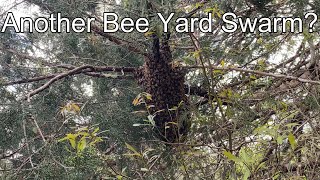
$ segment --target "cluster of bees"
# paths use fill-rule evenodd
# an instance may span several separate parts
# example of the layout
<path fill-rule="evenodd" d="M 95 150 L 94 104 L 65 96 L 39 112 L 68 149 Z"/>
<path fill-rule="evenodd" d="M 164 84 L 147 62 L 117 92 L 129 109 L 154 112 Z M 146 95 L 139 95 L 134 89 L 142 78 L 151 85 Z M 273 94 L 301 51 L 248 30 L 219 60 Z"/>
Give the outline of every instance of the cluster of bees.
<path fill-rule="evenodd" d="M 184 77 L 186 73 L 183 69 L 171 66 L 172 58 L 170 48 L 168 44 L 168 37 L 164 37 L 161 42 L 157 36 L 154 36 L 152 40 L 152 46 L 150 49 L 149 55 L 145 60 L 144 64 L 136 73 L 138 82 L 144 89 L 144 91 L 152 95 L 152 99 L 147 101 L 149 111 L 154 115 L 154 119 L 156 126 L 156 131 L 162 140 L 169 142 L 175 142 L 180 141 L 182 135 L 186 134 L 188 130 L 185 121 L 190 119 L 185 117 L 188 102 L 185 94 L 184 83 L 185 82 Z M 185 118 L 181 118 L 183 113 Z"/>

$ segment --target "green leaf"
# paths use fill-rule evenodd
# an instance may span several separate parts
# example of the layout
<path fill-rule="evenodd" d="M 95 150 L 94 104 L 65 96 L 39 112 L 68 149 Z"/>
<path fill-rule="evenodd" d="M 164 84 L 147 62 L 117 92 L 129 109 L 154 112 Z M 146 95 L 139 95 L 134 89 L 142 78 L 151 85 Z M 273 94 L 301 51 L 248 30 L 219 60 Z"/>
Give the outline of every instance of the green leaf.
<path fill-rule="evenodd" d="M 86 147 L 87 143 L 86 144 L 86 139 L 83 137 L 82 137 L 78 144 L 77 148 L 77 152 L 79 152 L 83 151 Z"/>
<path fill-rule="evenodd" d="M 75 134 L 67 134 L 67 138 L 69 141 L 73 149 L 77 148 L 76 147 L 76 139 L 77 135 Z"/>
<path fill-rule="evenodd" d="M 65 137 L 60 139 L 59 138 L 58 142 L 62 142 L 63 141 L 68 140 L 68 137 Z"/>
<path fill-rule="evenodd" d="M 140 157 L 142 157 L 142 156 L 134 147 L 127 143 L 125 143 L 126 147 L 133 152 L 135 153 L 130 155 L 136 155 Z"/>
<path fill-rule="evenodd" d="M 256 170 L 257 171 L 261 169 L 262 168 L 264 168 L 266 163 L 264 162 L 262 163 L 260 163 Z"/>
<path fill-rule="evenodd" d="M 198 51 L 191 52 L 192 56 L 197 59 L 198 58 L 200 57 L 202 51 L 200 50 L 196 50 Z"/>
<path fill-rule="evenodd" d="M 219 98 L 217 98 L 217 103 L 218 101 L 219 106 L 223 106 L 221 105 L 223 104 L 221 99 Z"/>
<path fill-rule="evenodd" d="M 243 180 L 248 180 L 249 176 L 250 178 L 251 173 L 249 169 L 247 169 L 249 168 L 245 166 L 244 171 L 244 173 Z"/>
<path fill-rule="evenodd" d="M 252 80 L 256 80 L 258 78 L 254 75 L 250 75 L 250 79 Z"/>
<path fill-rule="evenodd" d="M 89 133 L 85 132 L 78 132 L 77 135 L 80 136 L 78 135 L 88 137 L 91 135 Z"/>
<path fill-rule="evenodd" d="M 198 2 L 195 4 L 195 8 L 200 8 L 204 5 L 203 4 Z"/>
<path fill-rule="evenodd" d="M 293 134 L 291 132 L 288 136 L 288 139 L 292 149 L 295 150 L 295 149 L 297 145 L 297 143 Z"/>
<path fill-rule="evenodd" d="M 222 74 L 224 72 L 221 70 L 213 70 L 213 73 L 216 74 Z"/>
<path fill-rule="evenodd" d="M 299 123 L 289 123 L 285 125 L 286 127 L 290 128 L 300 125 Z"/>
<path fill-rule="evenodd" d="M 103 141 L 101 137 L 97 137 L 93 139 L 95 140 L 89 143 L 91 144 L 88 145 L 93 146 L 95 145 L 95 144 Z"/>
<path fill-rule="evenodd" d="M 225 67 L 225 61 L 223 59 L 220 63 L 222 67 Z"/>
<path fill-rule="evenodd" d="M 272 178 L 274 180 L 280 179 L 279 178 L 281 174 L 281 172 L 277 172 Z"/>
<path fill-rule="evenodd" d="M 284 103 L 286 102 L 281 101 L 280 103 L 282 107 L 283 112 L 284 111 L 287 111 L 288 109 L 288 104 Z"/>
<path fill-rule="evenodd" d="M 236 162 L 242 162 L 241 159 L 232 154 L 232 153 L 225 150 L 224 149 L 223 154 L 230 160 Z"/>
<path fill-rule="evenodd" d="M 91 133 L 93 134 L 97 133 L 99 131 L 99 127 L 98 127 Z"/>
<path fill-rule="evenodd" d="M 251 160 L 251 158 L 250 158 L 245 150 L 241 150 L 241 160 L 242 158 L 244 162 L 249 163 Z"/>
<path fill-rule="evenodd" d="M 284 137 L 282 136 L 278 136 L 276 140 L 278 145 L 281 145 L 283 143 Z"/>

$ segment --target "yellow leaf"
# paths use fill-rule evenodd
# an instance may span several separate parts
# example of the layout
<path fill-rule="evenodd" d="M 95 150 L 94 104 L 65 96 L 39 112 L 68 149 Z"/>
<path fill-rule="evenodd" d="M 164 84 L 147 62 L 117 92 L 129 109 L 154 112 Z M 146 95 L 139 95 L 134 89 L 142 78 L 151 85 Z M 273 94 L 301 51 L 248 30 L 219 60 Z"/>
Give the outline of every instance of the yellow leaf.
<path fill-rule="evenodd" d="M 149 100 L 152 100 L 152 95 L 148 93 L 145 93 L 145 97 Z"/>
<path fill-rule="evenodd" d="M 192 52 L 192 56 L 197 59 L 198 58 L 199 58 L 201 54 L 201 50 L 197 50 L 199 51 Z"/>
<path fill-rule="evenodd" d="M 79 142 L 77 148 L 77 152 L 80 152 L 84 150 L 86 146 L 87 142 L 86 144 L 86 140 L 85 137 L 82 137 Z"/>
<path fill-rule="evenodd" d="M 221 99 L 219 98 L 217 98 L 217 101 L 219 105 L 220 106 L 224 105 L 223 104 Z"/>
<path fill-rule="evenodd" d="M 134 106 L 141 105 L 139 104 L 143 103 L 144 98 L 146 98 L 148 100 L 152 100 L 152 95 L 148 93 L 144 92 L 139 94 L 138 94 L 135 99 L 134 99 L 132 103 L 133 103 Z"/>
<path fill-rule="evenodd" d="M 216 13 L 219 18 L 223 17 L 222 16 L 220 12 L 218 10 Z"/>
<path fill-rule="evenodd" d="M 266 61 L 263 59 L 261 60 L 259 60 L 258 63 L 259 66 L 265 66 L 266 65 Z"/>
<path fill-rule="evenodd" d="M 292 149 L 294 150 L 296 148 L 297 144 L 296 139 L 295 141 L 295 137 L 291 132 L 288 136 L 288 139 Z"/>
<path fill-rule="evenodd" d="M 156 33 L 152 31 L 149 31 L 143 34 L 145 35 L 143 36 L 148 37 L 152 35 Z"/>
<path fill-rule="evenodd" d="M 225 61 L 223 60 L 222 59 L 220 63 L 223 68 L 225 65 Z"/>
<path fill-rule="evenodd" d="M 133 152 L 135 153 L 132 155 L 136 155 L 140 157 L 143 156 L 137 151 L 136 150 L 134 147 L 127 143 L 125 143 L 126 147 Z"/>
<path fill-rule="evenodd" d="M 257 41 L 258 44 L 262 44 L 263 43 L 263 39 L 260 37 Z"/>
<path fill-rule="evenodd" d="M 200 8 L 204 6 L 204 4 L 199 2 L 197 2 L 195 6 L 195 8 Z"/>
<path fill-rule="evenodd" d="M 91 135 L 87 132 L 78 132 L 78 135 L 85 136 L 87 137 Z"/>
<path fill-rule="evenodd" d="M 65 137 L 60 139 L 59 138 L 58 142 L 62 142 L 63 141 L 68 140 L 68 137 Z"/>
<path fill-rule="evenodd" d="M 91 133 L 93 134 L 97 133 L 99 131 L 99 127 L 98 127 Z"/>
<path fill-rule="evenodd" d="M 80 108 L 77 104 L 73 103 L 72 102 L 71 106 L 73 110 L 74 111 L 78 113 L 79 111 L 80 113 Z"/>
<path fill-rule="evenodd" d="M 258 78 L 254 75 L 250 75 L 250 79 L 255 80 Z"/>
<path fill-rule="evenodd" d="M 134 106 L 136 106 L 140 104 L 141 98 L 140 94 L 132 101 L 134 102 L 132 102 Z"/>
<path fill-rule="evenodd" d="M 225 150 L 224 149 L 223 154 L 230 160 L 236 162 L 241 162 L 241 159 L 240 159 L 234 155 L 232 153 Z"/>
<path fill-rule="evenodd" d="M 73 134 L 67 134 L 67 137 L 73 149 L 74 148 L 75 150 L 76 146 L 76 139 L 77 135 Z"/>
<path fill-rule="evenodd" d="M 95 144 L 103 141 L 102 138 L 98 137 L 93 139 L 95 140 L 89 143 L 90 146 L 94 146 Z"/>

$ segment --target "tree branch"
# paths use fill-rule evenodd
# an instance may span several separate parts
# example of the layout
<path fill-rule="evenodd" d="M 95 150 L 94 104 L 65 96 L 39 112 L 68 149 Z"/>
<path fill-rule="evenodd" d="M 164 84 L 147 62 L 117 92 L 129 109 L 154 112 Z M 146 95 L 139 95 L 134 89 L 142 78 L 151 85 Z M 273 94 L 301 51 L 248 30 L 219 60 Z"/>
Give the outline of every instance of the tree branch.
<path fill-rule="evenodd" d="M 23 145 L 9 154 L 3 154 L 0 156 L 0 160 L 4 159 L 9 158 L 20 152 L 27 144 L 28 143 L 24 143 Z"/>
<path fill-rule="evenodd" d="M 235 71 L 248 73 L 255 74 L 263 76 L 267 76 L 277 78 L 281 78 L 291 80 L 295 80 L 303 83 L 307 83 L 316 84 L 320 85 L 320 81 L 316 81 L 308 79 L 298 77 L 287 75 L 281 74 L 277 74 L 260 71 L 252 70 L 248 69 L 244 69 L 236 67 L 225 67 L 211 66 L 213 67 L 208 66 L 202 67 L 204 66 L 185 66 L 184 68 L 194 69 L 197 68 L 205 68 L 214 70 L 229 71 Z"/>
<path fill-rule="evenodd" d="M 90 68 L 92 66 L 85 65 L 83 66 L 81 66 L 72 70 L 62 73 L 54 77 L 46 83 L 40 87 L 34 90 L 27 94 L 27 97 L 26 97 L 28 100 L 29 101 L 32 96 L 39 93 L 40 92 L 41 92 L 46 89 L 52 84 L 56 81 L 63 78 L 71 75 L 76 74 L 82 71 L 82 70 Z"/>
<path fill-rule="evenodd" d="M 95 25 L 92 25 L 91 30 L 96 33 L 103 37 L 107 38 L 110 41 L 118 45 L 125 47 L 130 51 L 146 57 L 148 56 L 148 54 L 141 51 L 137 46 L 133 46 L 131 45 L 126 41 L 116 37 L 104 32 L 102 29 Z"/>
<path fill-rule="evenodd" d="M 107 75 L 101 74 L 99 73 L 104 72 L 114 72 L 127 73 L 131 73 L 135 72 L 137 68 L 133 67 L 124 67 L 104 66 L 88 66 L 90 65 L 86 66 L 88 67 L 87 69 L 83 69 L 80 71 L 78 71 L 68 75 L 69 76 L 70 75 L 83 74 L 94 77 L 108 77 Z M 6 82 L 2 83 L 0 81 L 0 87 L 14 85 L 19 84 L 23 84 L 27 83 L 36 82 L 43 80 L 55 78 L 56 77 L 63 73 L 56 73 L 54 74 L 46 75 L 32 78 L 28 78 L 15 81 Z M 55 67 L 67 69 L 70 71 L 76 68 L 75 66 L 67 65 L 59 65 Z"/>

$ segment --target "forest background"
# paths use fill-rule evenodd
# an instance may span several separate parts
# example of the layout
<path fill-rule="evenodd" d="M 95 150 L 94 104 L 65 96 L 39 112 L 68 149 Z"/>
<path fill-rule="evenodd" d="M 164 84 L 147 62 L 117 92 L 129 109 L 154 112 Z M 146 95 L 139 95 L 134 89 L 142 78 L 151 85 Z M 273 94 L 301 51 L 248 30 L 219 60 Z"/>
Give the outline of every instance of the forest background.
<path fill-rule="evenodd" d="M 0 16 L 2 24 L 7 13 L 13 11 L 18 16 L 28 15 L 36 18 L 59 12 L 71 19 L 79 17 L 94 17 L 98 20 L 92 26 L 92 33 L 17 33 L 10 27 L 0 36 L 0 179 L 320 179 L 319 89 L 319 27 L 316 22 L 311 33 L 306 22 L 303 32 L 269 33 L 236 31 L 231 33 L 224 32 L 221 28 L 225 23 L 221 19 L 224 13 L 231 12 L 240 17 L 253 19 L 257 17 L 295 17 L 303 19 L 307 11 L 320 15 L 320 0 L 278 0 L 219 0 L 215 1 L 159 0 L 114 1 L 110 0 L 23 0 L 3 2 L 0 8 Z M 172 12 L 176 13 L 176 17 L 206 17 L 209 12 L 214 16 L 213 32 L 203 33 L 197 29 L 192 33 L 177 33 L 171 28 L 168 33 L 164 33 L 161 21 L 155 15 L 159 12 L 166 16 Z M 150 29 L 147 33 L 131 32 L 104 33 L 102 27 L 102 12 L 116 12 L 120 19 L 127 17 L 133 18 L 146 17 L 150 22 Z"/>

